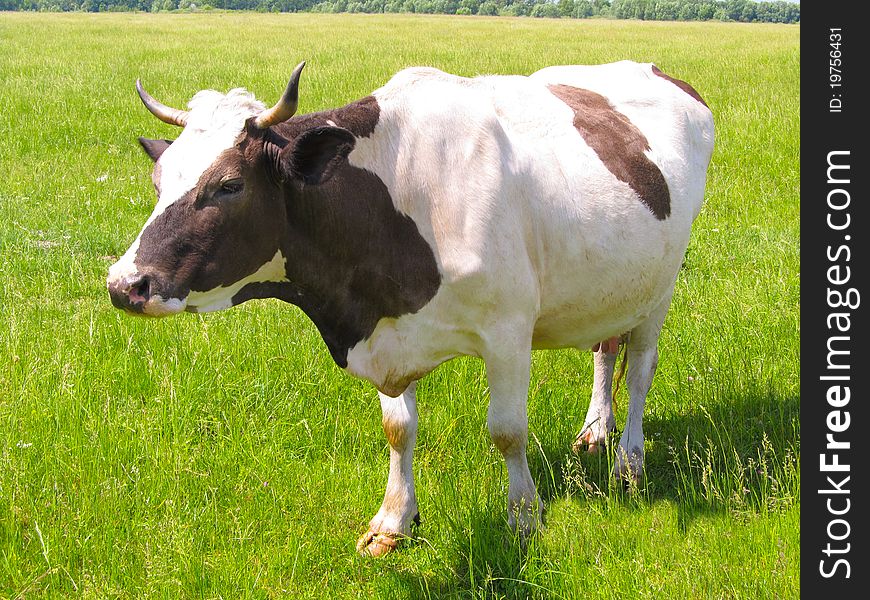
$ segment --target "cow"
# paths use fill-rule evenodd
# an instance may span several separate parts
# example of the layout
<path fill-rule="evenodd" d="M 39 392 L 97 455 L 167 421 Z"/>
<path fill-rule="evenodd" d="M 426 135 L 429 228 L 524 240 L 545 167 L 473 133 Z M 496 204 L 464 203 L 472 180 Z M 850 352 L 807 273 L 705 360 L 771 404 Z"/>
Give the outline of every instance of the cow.
<path fill-rule="evenodd" d="M 631 483 L 642 475 L 644 454 L 643 411 L 658 360 L 657 342 L 690 237 L 691 225 L 701 209 L 715 134 L 711 111 L 695 89 L 649 63 L 623 61 L 604 65 L 547 67 L 530 75 L 461 77 L 428 67 L 403 69 L 370 95 L 338 108 L 296 116 L 302 62 L 293 72 L 280 100 L 269 108 L 244 89 L 196 92 L 185 111 L 164 105 L 135 83 L 142 102 L 158 119 L 182 128 L 176 140 L 139 139 L 152 161 L 157 204 L 128 251 L 108 270 L 107 286 L 113 305 L 130 313 L 149 316 L 222 310 L 252 299 L 277 298 L 299 307 L 316 327 L 337 366 L 376 387 L 391 457 L 383 503 L 356 546 L 363 555 L 379 556 L 393 550 L 419 517 L 412 467 L 418 417 L 415 382 L 444 362 L 463 354 L 484 360 L 490 395 L 486 421 L 492 442 L 504 457 L 508 474 L 508 524 L 526 536 L 541 525 L 542 505 L 527 463 L 527 403 L 532 349 L 593 348 L 594 373 L 590 405 L 574 446 L 596 452 L 615 429 L 611 386 L 620 345 L 627 356 L 628 416 L 614 454 L 613 476 Z"/>

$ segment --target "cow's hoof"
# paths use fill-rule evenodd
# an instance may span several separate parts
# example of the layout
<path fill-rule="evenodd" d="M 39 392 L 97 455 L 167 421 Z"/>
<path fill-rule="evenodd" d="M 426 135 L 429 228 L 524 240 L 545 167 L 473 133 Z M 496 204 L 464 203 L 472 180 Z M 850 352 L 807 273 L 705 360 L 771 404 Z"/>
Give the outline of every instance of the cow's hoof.
<path fill-rule="evenodd" d="M 578 434 L 572 445 L 572 451 L 576 454 L 588 453 L 589 454 L 597 454 L 603 447 L 605 443 L 605 440 L 595 436 L 592 430 L 587 428 L 587 429 Z"/>
<path fill-rule="evenodd" d="M 636 488 L 640 480 L 642 474 L 644 458 L 643 450 L 637 447 L 632 448 L 628 453 L 621 445 L 617 450 L 613 472 L 613 477 L 625 483 L 629 489 Z"/>
<path fill-rule="evenodd" d="M 609 436 L 614 433 L 615 429 L 598 431 L 594 425 L 584 427 L 576 437 L 572 445 L 572 451 L 578 455 L 584 453 L 595 455 L 604 449 L 607 444 Z"/>
<path fill-rule="evenodd" d="M 403 536 L 392 534 L 375 532 L 370 530 L 358 539 L 356 548 L 359 553 L 364 556 L 377 558 L 385 555 L 396 549 Z"/>
<path fill-rule="evenodd" d="M 508 525 L 511 531 L 523 539 L 530 537 L 543 527 L 543 502 L 535 491 L 534 493 L 534 500 L 530 501 L 525 498 L 515 499 L 509 499 L 508 506 Z"/>

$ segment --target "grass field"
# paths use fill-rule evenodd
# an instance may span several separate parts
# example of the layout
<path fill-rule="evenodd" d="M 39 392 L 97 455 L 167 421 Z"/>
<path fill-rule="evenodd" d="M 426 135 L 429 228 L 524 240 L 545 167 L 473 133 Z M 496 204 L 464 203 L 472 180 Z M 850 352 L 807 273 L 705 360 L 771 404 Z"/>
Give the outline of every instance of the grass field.
<path fill-rule="evenodd" d="M 213 14 L 207 15 L 0 15 L 0 598 L 585 598 L 798 598 L 799 589 L 799 28 L 793 26 L 391 16 Z M 382 561 L 360 558 L 353 545 L 381 503 L 389 458 L 375 390 L 336 368 L 312 325 L 294 308 L 275 301 L 252 302 L 223 313 L 158 320 L 133 319 L 112 308 L 105 289 L 106 268 L 131 242 L 152 209 L 151 166 L 135 137 L 174 137 L 178 132 L 156 121 L 140 104 L 132 84 L 138 76 L 161 101 L 181 107 L 198 89 L 246 86 L 269 104 L 277 99 L 294 64 L 305 58 L 300 112 L 336 106 L 368 94 L 403 66 L 427 64 L 460 74 L 529 73 L 549 64 L 605 62 L 625 58 L 656 62 L 665 72 L 693 83 L 714 110 L 718 133 L 705 206 L 697 222 L 661 342 L 661 363 L 646 406 L 646 479 L 632 496 L 609 483 L 607 456 L 574 457 L 569 446 L 581 426 L 591 390 L 590 353 L 566 351 L 535 354 L 530 400 L 530 467 L 547 506 L 546 529 L 523 547 L 506 526 L 506 470 L 485 429 L 487 386 L 480 361 L 464 358 L 445 364 L 421 382 L 416 471 L 422 522 L 418 538 Z M 624 419 L 627 396 L 618 398 L 618 422 Z"/>

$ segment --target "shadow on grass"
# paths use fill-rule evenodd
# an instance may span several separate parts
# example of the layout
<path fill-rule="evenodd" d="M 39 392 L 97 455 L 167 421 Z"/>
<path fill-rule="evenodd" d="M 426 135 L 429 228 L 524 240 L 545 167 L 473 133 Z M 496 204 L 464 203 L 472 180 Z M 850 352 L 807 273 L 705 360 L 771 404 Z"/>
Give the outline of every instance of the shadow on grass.
<path fill-rule="evenodd" d="M 656 502 L 668 501 L 677 507 L 677 527 L 685 532 L 695 519 L 732 510 L 752 512 L 780 508 L 797 501 L 798 486 L 796 454 L 799 450 L 799 398 L 752 391 L 718 396 L 715 407 L 696 406 L 686 414 L 651 416 L 643 422 L 647 445 L 645 476 L 638 491 L 631 495 L 610 478 L 612 453 L 577 457 L 570 452 L 571 439 L 543 438 L 538 449 L 532 440 L 529 451 L 530 468 L 546 507 L 555 500 L 566 499 L 579 507 L 605 499 L 632 510 L 643 511 Z M 504 514 L 476 508 L 462 523 L 450 523 L 456 541 L 447 548 L 450 575 L 436 577 L 409 573 L 399 574 L 412 598 L 550 598 L 549 592 L 524 579 L 530 554 L 534 554 L 535 539 L 530 542 L 529 553 L 508 530 Z"/>
<path fill-rule="evenodd" d="M 640 502 L 624 491 L 624 486 L 610 478 L 614 448 L 619 440 L 615 435 L 609 453 L 576 457 L 559 444 L 543 447 L 543 456 L 530 456 L 530 467 L 539 484 L 539 491 L 546 504 L 555 499 L 567 497 L 577 502 L 590 501 L 589 487 L 641 511 L 645 505 L 667 500 L 678 508 L 678 525 L 684 531 L 695 518 L 736 508 L 755 511 L 765 507 L 775 509 L 796 499 L 797 469 L 796 455 L 800 447 L 800 397 L 780 397 L 757 389 L 748 392 L 723 394 L 712 407 L 699 405 L 682 414 L 644 417 L 646 448 L 644 477 L 637 492 Z"/>
<path fill-rule="evenodd" d="M 527 569 L 529 558 L 537 554 L 534 548 L 536 538 L 526 542 L 509 530 L 506 518 L 501 511 L 495 512 L 483 507 L 476 507 L 470 515 L 466 515 L 453 540 L 443 550 L 443 558 L 447 566 L 446 573 L 441 568 L 435 575 L 418 572 L 393 573 L 402 583 L 403 597 L 422 600 L 456 598 L 500 598 L 521 600 L 554 598 L 551 592 L 539 583 L 529 580 Z"/>

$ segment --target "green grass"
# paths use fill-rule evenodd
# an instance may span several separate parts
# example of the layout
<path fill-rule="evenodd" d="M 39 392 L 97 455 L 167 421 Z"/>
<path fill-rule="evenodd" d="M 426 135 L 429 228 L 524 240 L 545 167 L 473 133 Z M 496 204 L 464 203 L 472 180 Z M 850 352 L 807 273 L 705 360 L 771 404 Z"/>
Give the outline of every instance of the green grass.
<path fill-rule="evenodd" d="M 794 26 L 338 15 L 70 15 L 0 14 L 0 598 L 64 597 L 233 598 L 797 598 L 799 589 L 799 29 Z M 294 64 L 305 58 L 300 110 L 306 112 L 341 104 L 367 94 L 403 66 L 428 64 L 461 74 L 532 72 L 548 64 L 605 62 L 626 58 L 656 62 L 665 72 L 693 83 L 714 110 L 718 134 L 705 207 L 698 219 L 661 342 L 661 364 L 646 407 L 647 473 L 640 490 L 628 495 L 608 481 L 608 456 L 575 458 L 568 449 L 584 418 L 591 384 L 590 354 L 566 351 L 535 354 L 530 401 L 530 467 L 547 506 L 546 529 L 523 546 L 505 526 L 506 471 L 485 430 L 486 382 L 480 361 L 462 358 L 443 365 L 419 385 L 421 424 L 415 466 L 423 523 L 417 540 L 382 561 L 357 557 L 353 545 L 380 504 L 389 461 L 375 390 L 336 369 L 312 325 L 294 308 L 272 300 L 247 304 L 224 313 L 159 320 L 133 319 L 111 308 L 105 289 L 106 267 L 129 246 L 151 209 L 150 163 L 135 138 L 177 135 L 142 109 L 132 84 L 138 76 L 161 101 L 181 107 L 198 89 L 245 86 L 269 103 L 277 99 Z M 624 419 L 627 397 L 621 392 L 617 419 Z"/>

